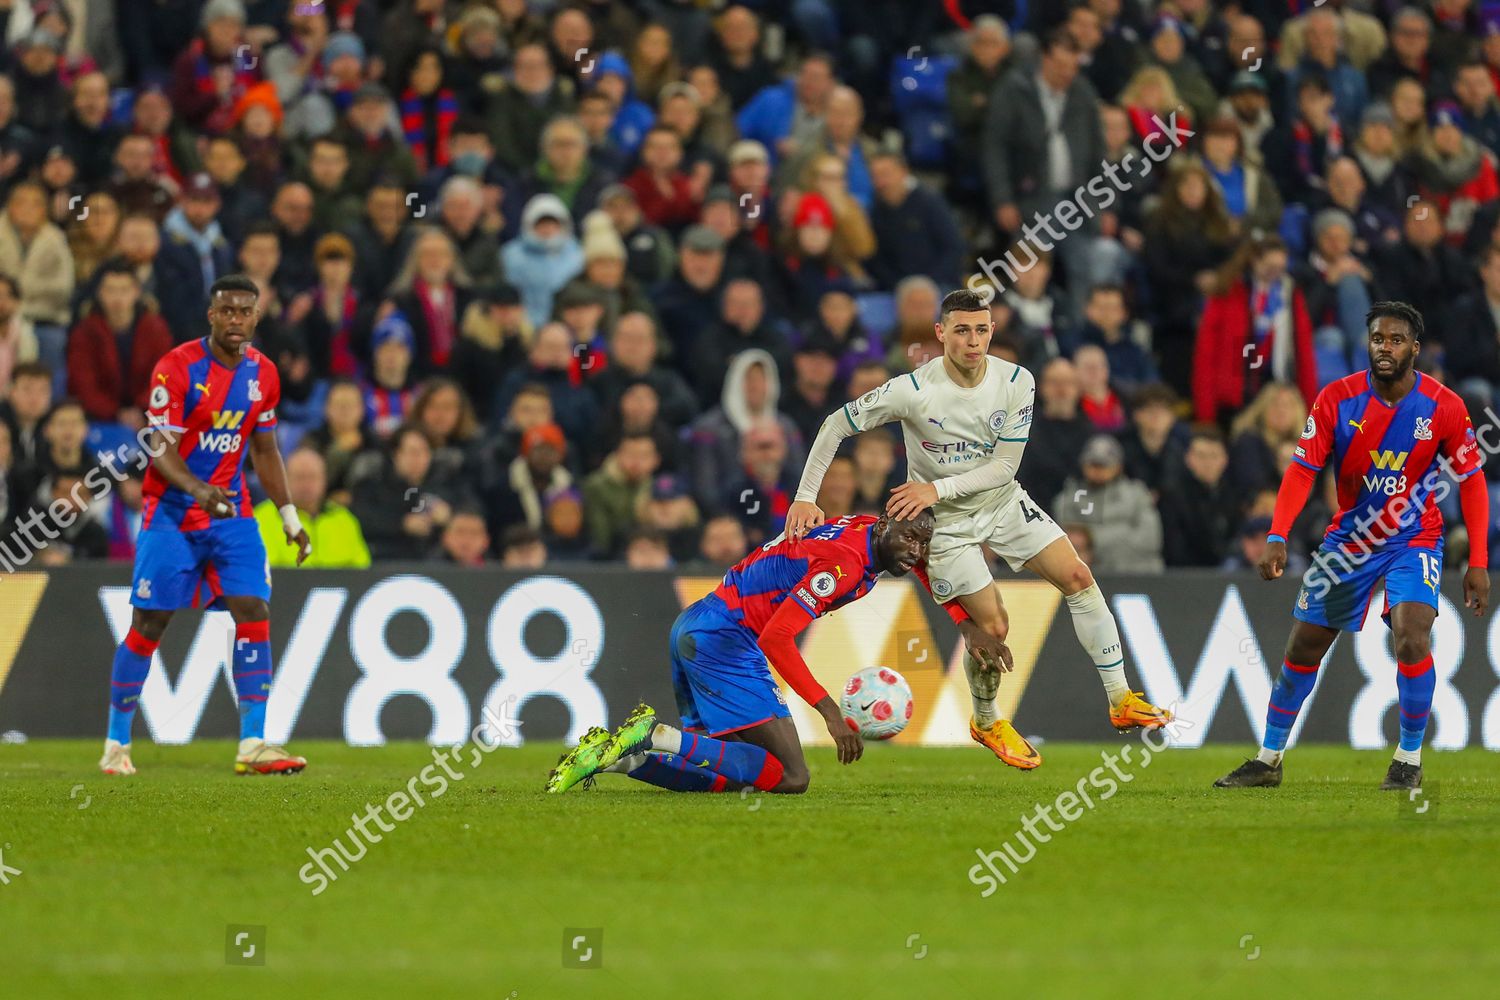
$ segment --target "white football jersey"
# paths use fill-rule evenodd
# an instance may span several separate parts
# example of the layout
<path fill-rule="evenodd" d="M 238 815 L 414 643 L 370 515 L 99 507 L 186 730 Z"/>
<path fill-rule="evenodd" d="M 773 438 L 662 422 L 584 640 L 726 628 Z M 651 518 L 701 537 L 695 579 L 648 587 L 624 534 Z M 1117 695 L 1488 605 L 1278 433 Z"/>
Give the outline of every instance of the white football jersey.
<path fill-rule="evenodd" d="M 1035 392 L 1034 378 L 1026 369 L 990 355 L 983 380 L 974 388 L 959 387 L 949 378 L 940 355 L 917 368 L 914 372 L 900 375 L 844 406 L 844 415 L 855 431 L 864 431 L 899 419 L 903 425 L 909 480 L 928 483 L 967 472 L 990 460 L 999 442 L 1026 442 L 1031 427 Z M 1004 503 L 1016 489 L 1013 475 L 999 487 L 963 497 L 939 501 L 933 509 L 940 525 Z"/>

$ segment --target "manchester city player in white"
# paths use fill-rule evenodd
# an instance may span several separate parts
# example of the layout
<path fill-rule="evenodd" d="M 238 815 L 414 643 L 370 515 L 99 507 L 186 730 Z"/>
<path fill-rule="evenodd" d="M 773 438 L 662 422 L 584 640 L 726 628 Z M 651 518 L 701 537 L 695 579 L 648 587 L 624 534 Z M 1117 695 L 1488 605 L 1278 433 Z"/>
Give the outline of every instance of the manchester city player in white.
<path fill-rule="evenodd" d="M 993 330 L 990 310 L 980 293 L 965 288 L 946 295 L 935 332 L 944 354 L 829 414 L 814 442 L 785 525 L 788 537 L 798 537 L 825 520 L 816 500 L 828 466 L 845 437 L 900 420 L 905 438 L 909 481 L 894 490 L 886 511 L 895 518 L 908 519 L 933 506 L 938 524 L 929 550 L 928 569 L 933 596 L 945 601 L 955 597 L 980 628 L 1003 641 L 1009 632 L 1008 615 L 981 546 L 1002 555 L 1013 570 L 1028 569 L 1057 588 L 1065 597 L 1078 639 L 1095 664 L 1109 700 L 1110 721 L 1117 730 L 1163 727 L 1172 717 L 1131 690 L 1125 679 L 1123 654 L 1116 623 L 1095 580 L 1063 531 L 1014 479 L 1030 432 L 1035 391 L 1033 376 L 1023 368 L 987 354 Z M 997 717 L 996 700 L 1001 672 L 965 654 L 964 661 L 973 704 L 970 736 L 1014 768 L 1034 769 L 1042 758 L 1009 721 Z"/>

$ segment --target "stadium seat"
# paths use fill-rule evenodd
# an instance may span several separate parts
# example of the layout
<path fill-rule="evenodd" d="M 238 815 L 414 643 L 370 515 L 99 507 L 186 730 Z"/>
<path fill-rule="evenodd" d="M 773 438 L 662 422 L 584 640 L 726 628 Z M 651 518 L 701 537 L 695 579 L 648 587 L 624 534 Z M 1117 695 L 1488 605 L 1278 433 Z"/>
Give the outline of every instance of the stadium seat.
<path fill-rule="evenodd" d="M 952 136 L 952 125 L 947 106 L 947 78 L 958 63 L 952 56 L 924 56 L 913 58 L 902 55 L 893 59 L 890 82 L 891 102 L 903 136 L 906 156 L 912 165 L 922 168 L 937 168 L 946 165 L 948 143 Z"/>
<path fill-rule="evenodd" d="M 135 455 L 139 450 L 136 433 L 124 424 L 112 422 L 94 422 L 89 424 L 89 429 L 84 446 L 102 462 L 106 455 L 113 453 L 115 463 L 119 464 Z"/>
<path fill-rule="evenodd" d="M 1310 216 L 1307 207 L 1299 203 L 1287 203 L 1284 208 L 1279 226 L 1279 235 L 1287 246 L 1291 259 L 1296 260 L 1305 257 L 1307 249 L 1307 238 Z"/>

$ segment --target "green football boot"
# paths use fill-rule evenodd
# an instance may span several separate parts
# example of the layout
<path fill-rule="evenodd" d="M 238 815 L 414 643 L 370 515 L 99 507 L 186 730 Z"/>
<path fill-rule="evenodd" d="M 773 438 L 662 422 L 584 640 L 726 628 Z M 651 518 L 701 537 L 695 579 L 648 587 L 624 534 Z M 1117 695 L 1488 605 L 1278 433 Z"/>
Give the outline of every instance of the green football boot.
<path fill-rule="evenodd" d="M 607 730 L 597 726 L 589 729 L 576 746 L 562 757 L 549 775 L 544 790 L 549 793 L 563 793 L 581 782 L 588 781 L 601 770 L 601 751 L 610 743 L 611 737 Z"/>
<path fill-rule="evenodd" d="M 600 754 L 600 769 L 611 766 L 622 758 L 651 749 L 652 734 L 658 722 L 656 711 L 642 702 L 633 710 L 611 736 Z"/>

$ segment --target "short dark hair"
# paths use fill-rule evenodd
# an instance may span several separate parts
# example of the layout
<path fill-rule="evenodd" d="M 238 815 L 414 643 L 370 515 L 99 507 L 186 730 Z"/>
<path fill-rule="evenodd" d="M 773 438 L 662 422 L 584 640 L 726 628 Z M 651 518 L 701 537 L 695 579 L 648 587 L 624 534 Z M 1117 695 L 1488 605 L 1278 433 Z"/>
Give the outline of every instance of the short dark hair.
<path fill-rule="evenodd" d="M 1061 45 L 1076 51 L 1081 51 L 1081 47 L 1076 37 L 1070 29 L 1064 25 L 1059 25 L 1044 35 L 1041 48 L 1041 52 L 1045 55 Z"/>
<path fill-rule="evenodd" d="M 1131 398 L 1131 410 L 1135 411 L 1154 405 L 1161 405 L 1175 412 L 1180 397 L 1169 385 L 1159 382 L 1154 382 L 1141 385 Z"/>
<path fill-rule="evenodd" d="M 543 539 L 539 531 L 526 524 L 515 524 L 505 529 L 502 533 L 499 546 L 502 554 L 511 550 L 542 543 Z"/>
<path fill-rule="evenodd" d="M 24 378 L 39 378 L 47 380 L 50 385 L 52 378 L 52 372 L 49 366 L 42 362 L 36 361 L 17 363 L 12 370 L 12 382 Z"/>
<path fill-rule="evenodd" d="M 99 266 L 96 273 L 98 279 L 97 284 L 102 285 L 104 279 L 113 276 L 123 275 L 129 277 L 135 283 L 139 284 L 139 277 L 134 268 L 121 258 L 112 258 Z M 0 280 L 4 280 L 4 276 L 0 276 Z"/>
<path fill-rule="evenodd" d="M 267 236 L 274 237 L 280 243 L 281 235 L 275 223 L 267 219 L 258 219 L 248 224 L 240 242 L 241 250 L 245 242 L 254 237 Z"/>
<path fill-rule="evenodd" d="M 1373 304 L 1367 313 L 1365 319 L 1366 332 L 1370 331 L 1375 320 L 1382 318 L 1396 319 L 1406 323 L 1414 340 L 1421 341 L 1424 334 L 1424 323 L 1420 312 L 1408 303 L 1397 301 L 1381 301 Z"/>
<path fill-rule="evenodd" d="M 1325 73 L 1314 71 L 1302 76 L 1297 85 L 1296 92 L 1298 99 L 1305 92 L 1311 89 L 1323 94 L 1332 94 L 1332 89 Z"/>
<path fill-rule="evenodd" d="M 211 303 L 218 294 L 225 292 L 246 292 L 259 297 L 260 291 L 254 280 L 244 274 L 238 273 L 221 276 L 210 286 L 208 298 Z"/>
<path fill-rule="evenodd" d="M 949 293 L 943 298 L 940 311 L 940 319 L 945 320 L 950 313 L 957 311 L 980 311 L 989 312 L 989 306 L 984 295 L 969 288 L 960 288 Z"/>
<path fill-rule="evenodd" d="M 935 514 L 932 508 L 928 507 L 923 509 L 914 516 L 909 518 L 901 519 L 889 518 L 889 524 L 891 525 L 911 523 L 919 526 L 930 523 L 935 526 Z"/>
<path fill-rule="evenodd" d="M 1099 294 L 1118 294 L 1125 300 L 1128 306 L 1128 298 L 1125 287 L 1119 283 L 1111 282 L 1103 282 L 1093 286 L 1089 291 L 1088 295 L 1090 299 Z"/>
<path fill-rule="evenodd" d="M 1226 437 L 1223 431 L 1215 425 L 1206 423 L 1200 423 L 1192 426 L 1189 436 L 1189 444 L 1195 441 L 1206 441 L 1227 447 Z"/>
<path fill-rule="evenodd" d="M 457 116 L 451 130 L 451 135 L 481 135 L 488 139 L 489 135 L 488 129 L 483 119 L 471 113 L 464 113 Z"/>

